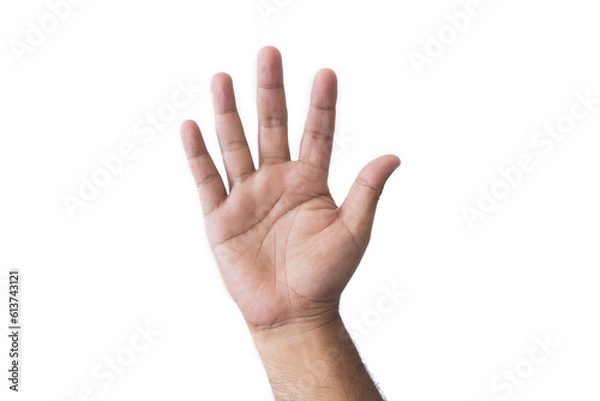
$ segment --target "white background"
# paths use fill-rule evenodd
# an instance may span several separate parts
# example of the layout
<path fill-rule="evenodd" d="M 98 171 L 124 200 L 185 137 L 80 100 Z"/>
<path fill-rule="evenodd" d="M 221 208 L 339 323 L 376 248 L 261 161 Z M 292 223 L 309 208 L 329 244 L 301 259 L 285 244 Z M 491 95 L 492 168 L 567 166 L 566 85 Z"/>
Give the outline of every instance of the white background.
<path fill-rule="evenodd" d="M 418 73 L 410 59 L 449 23 L 445 16 L 466 10 L 467 0 L 389 1 L 266 1 L 280 8 L 265 21 L 252 1 L 81 1 L 21 62 L 9 43 L 26 42 L 26 33 L 50 12 L 44 0 L 26 0 L 0 4 L 0 183 L 0 293 L 3 334 L 7 325 L 6 271 L 18 267 L 22 278 L 22 384 L 18 396 L 7 390 L 8 342 L 5 334 L 0 342 L 1 400 L 72 401 L 89 386 L 96 400 L 268 400 L 271 396 L 267 380 L 242 318 L 223 287 L 205 239 L 199 204 L 179 139 L 178 124 L 186 118 L 198 120 L 220 169 L 208 84 L 212 74 L 224 70 L 233 75 L 239 106 L 249 139 L 256 150 L 255 83 L 257 51 L 264 45 L 276 45 L 283 54 L 293 155 L 297 153 L 314 73 L 325 66 L 335 70 L 339 78 L 338 140 L 330 180 L 333 197 L 340 202 L 361 167 L 379 154 L 396 153 L 403 164 L 389 181 L 380 202 L 371 245 L 343 297 L 343 313 L 348 322 L 368 322 L 371 332 L 356 339 L 367 366 L 389 400 L 599 400 L 600 346 L 598 267 L 600 104 L 546 155 L 531 143 L 537 131 L 567 113 L 579 94 L 589 91 L 599 98 L 598 11 L 590 0 L 551 1 L 481 0 L 477 17 Z M 130 140 L 138 152 L 97 196 L 71 216 L 64 204 L 65 195 L 76 196 L 82 180 L 103 166 L 99 161 Z M 513 166 L 523 152 L 534 156 L 536 164 L 497 206 L 470 229 L 463 216 L 464 207 L 475 207 L 481 193 L 501 181 L 498 168 Z M 134 128 L 147 113 L 155 114 L 177 89 L 175 80 L 191 80 L 204 87 L 151 142 L 143 143 Z M 109 384 L 94 377 L 94 369 L 106 359 L 123 354 L 138 325 L 149 325 L 161 334 Z M 496 390 L 491 383 L 527 358 L 538 337 L 549 338 L 555 343 L 551 356 L 510 392 Z M 393 312 L 381 316 L 373 311 L 385 285 L 401 287 L 408 294 Z"/>

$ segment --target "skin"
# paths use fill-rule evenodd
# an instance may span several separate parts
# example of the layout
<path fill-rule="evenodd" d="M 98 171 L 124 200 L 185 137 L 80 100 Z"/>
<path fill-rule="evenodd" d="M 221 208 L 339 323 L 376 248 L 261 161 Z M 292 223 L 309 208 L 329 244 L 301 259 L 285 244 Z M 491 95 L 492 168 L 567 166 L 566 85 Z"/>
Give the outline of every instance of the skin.
<path fill-rule="evenodd" d="M 373 160 L 362 169 L 343 203 L 338 208 L 331 195 L 327 183 L 335 123 L 337 91 L 337 78 L 333 70 L 323 69 L 316 74 L 298 160 L 291 160 L 288 144 L 287 112 L 281 55 L 274 47 L 265 47 L 258 53 L 258 85 L 257 94 L 259 155 L 256 169 L 249 150 L 236 105 L 231 77 L 224 73 L 215 74 L 211 82 L 217 135 L 227 175 L 229 193 L 206 148 L 198 124 L 186 120 L 181 127 L 182 140 L 201 201 L 207 237 L 227 289 L 243 314 L 264 364 L 277 400 L 378 400 L 382 399 L 361 362 L 338 314 L 341 293 L 356 269 L 369 242 L 376 206 L 386 180 L 401 163 L 397 156 L 387 155 Z"/>

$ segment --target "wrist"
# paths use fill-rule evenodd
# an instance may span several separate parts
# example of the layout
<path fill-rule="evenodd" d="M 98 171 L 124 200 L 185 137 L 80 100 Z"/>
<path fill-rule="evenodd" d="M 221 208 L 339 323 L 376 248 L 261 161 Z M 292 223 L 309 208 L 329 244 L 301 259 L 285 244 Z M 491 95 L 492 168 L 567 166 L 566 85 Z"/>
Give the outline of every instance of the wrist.
<path fill-rule="evenodd" d="M 316 358 L 322 358 L 325 353 L 330 359 L 335 357 L 339 352 L 340 343 L 351 341 L 337 309 L 328 313 L 313 317 L 306 317 L 295 319 L 291 319 L 279 325 L 267 327 L 253 327 L 249 326 L 251 334 L 259 354 L 265 365 L 270 365 L 274 356 L 278 360 L 285 358 L 291 360 L 298 359 L 299 354 L 302 358 L 304 363 L 309 363 Z"/>
<path fill-rule="evenodd" d="M 381 401 L 381 396 L 366 371 L 337 310 L 332 314 L 315 319 L 288 322 L 276 327 L 251 330 L 253 338 L 270 381 L 277 400 L 290 400 L 303 399 L 335 401 L 339 400 L 362 401 L 368 400 Z"/>
<path fill-rule="evenodd" d="M 306 360 L 312 358 L 310 354 L 313 350 L 323 352 L 326 347 L 330 354 L 341 340 L 350 340 L 337 308 L 333 310 L 316 316 L 289 319 L 284 323 L 268 327 L 262 326 L 249 326 L 252 337 L 263 362 L 267 365 L 271 356 L 275 355 L 292 358 L 302 351 Z"/>
<path fill-rule="evenodd" d="M 296 398 L 303 399 L 309 393 L 312 399 L 339 399 L 329 394 L 320 394 L 320 380 L 324 380 L 338 370 L 345 358 L 345 349 L 351 341 L 340 317 L 336 310 L 335 314 L 327 316 L 322 316 L 318 319 L 304 319 L 293 321 L 271 328 L 251 329 L 252 336 L 269 378 L 274 388 L 285 389 L 285 393 L 293 394 Z"/>
<path fill-rule="evenodd" d="M 335 305 L 330 308 L 321 312 L 299 317 L 293 317 L 271 324 L 256 324 L 246 321 L 249 330 L 254 340 L 259 342 L 272 341 L 279 338 L 286 339 L 300 337 L 311 332 L 318 332 L 334 323 L 341 323 L 341 318 L 339 314 L 338 305 Z"/>
<path fill-rule="evenodd" d="M 301 354 L 305 363 L 313 359 L 313 354 L 322 358 L 323 353 L 333 356 L 342 341 L 351 341 L 340 316 L 336 309 L 335 313 L 317 318 L 291 321 L 276 327 L 266 328 L 250 328 L 251 334 L 259 354 L 265 365 L 269 365 L 272 357 L 293 359 Z"/>

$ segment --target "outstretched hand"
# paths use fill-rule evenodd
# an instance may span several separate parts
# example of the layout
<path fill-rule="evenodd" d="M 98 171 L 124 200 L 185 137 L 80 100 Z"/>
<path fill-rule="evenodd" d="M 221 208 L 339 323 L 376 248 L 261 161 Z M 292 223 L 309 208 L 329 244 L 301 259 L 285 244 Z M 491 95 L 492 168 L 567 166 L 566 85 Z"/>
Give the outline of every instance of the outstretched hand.
<path fill-rule="evenodd" d="M 325 69 L 318 72 L 313 83 L 310 108 L 304 130 L 298 160 L 291 161 L 288 144 L 287 111 L 284 89 L 281 55 L 274 47 L 265 47 L 259 52 L 257 101 L 258 115 L 259 169 L 255 168 L 237 110 L 231 77 L 223 72 L 215 75 L 211 82 L 217 135 L 227 175 L 229 194 L 207 150 L 198 126 L 192 121 L 183 122 L 181 129 L 183 143 L 198 190 L 204 215 L 207 236 L 227 288 L 252 330 L 268 329 L 291 323 L 323 324 L 337 316 L 340 295 L 357 267 L 368 244 L 377 203 L 385 182 L 401 162 L 396 156 L 386 155 L 371 161 L 359 174 L 344 202 L 338 207 L 330 194 L 327 182 L 334 133 L 337 79 L 333 71 Z"/>

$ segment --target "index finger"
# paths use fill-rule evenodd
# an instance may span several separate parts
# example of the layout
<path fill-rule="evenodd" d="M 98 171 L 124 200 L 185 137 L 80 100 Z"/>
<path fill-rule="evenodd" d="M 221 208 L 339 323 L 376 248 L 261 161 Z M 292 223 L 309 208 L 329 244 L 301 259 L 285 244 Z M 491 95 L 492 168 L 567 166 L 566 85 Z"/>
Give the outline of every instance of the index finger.
<path fill-rule="evenodd" d="M 311 96 L 311 103 L 300 147 L 300 160 L 305 161 L 317 168 L 327 173 L 329 168 L 335 127 L 337 92 L 337 76 L 332 70 L 324 69 L 317 73 L 314 80 Z"/>

